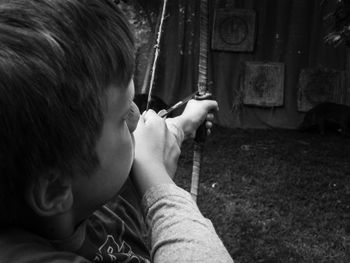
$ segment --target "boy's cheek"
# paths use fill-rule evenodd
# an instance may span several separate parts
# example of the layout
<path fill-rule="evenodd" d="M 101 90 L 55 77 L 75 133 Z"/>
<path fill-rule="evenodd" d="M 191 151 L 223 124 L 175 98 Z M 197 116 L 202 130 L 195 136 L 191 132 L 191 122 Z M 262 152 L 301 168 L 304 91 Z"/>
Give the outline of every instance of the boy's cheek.
<path fill-rule="evenodd" d="M 126 120 L 128 128 L 131 133 L 136 129 L 140 116 L 140 112 L 137 106 L 133 101 L 130 106 L 130 109 L 127 115 Z"/>

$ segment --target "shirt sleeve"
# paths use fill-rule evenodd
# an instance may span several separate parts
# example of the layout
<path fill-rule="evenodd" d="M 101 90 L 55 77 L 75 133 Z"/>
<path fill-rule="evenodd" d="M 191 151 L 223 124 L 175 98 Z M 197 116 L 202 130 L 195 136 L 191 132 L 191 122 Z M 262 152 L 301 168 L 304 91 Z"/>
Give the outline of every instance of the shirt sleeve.
<path fill-rule="evenodd" d="M 151 248 L 151 257 L 153 263 L 191 262 L 206 263 L 206 262 L 227 263 L 233 261 L 216 232 L 210 220 L 203 217 L 196 204 L 192 199 L 189 193 L 175 185 L 169 184 L 164 184 L 152 188 L 144 195 L 142 203 L 147 223 L 150 231 L 149 236 Z"/>

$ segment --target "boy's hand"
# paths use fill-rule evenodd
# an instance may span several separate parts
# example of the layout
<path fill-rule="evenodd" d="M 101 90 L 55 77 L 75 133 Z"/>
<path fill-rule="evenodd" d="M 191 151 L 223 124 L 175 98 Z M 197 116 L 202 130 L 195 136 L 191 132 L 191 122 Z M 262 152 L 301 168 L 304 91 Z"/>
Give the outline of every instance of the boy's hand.
<path fill-rule="evenodd" d="M 175 137 L 168 129 L 164 119 L 160 118 L 153 110 L 149 110 L 143 113 L 139 120 L 136 130 L 134 131 L 135 145 L 135 156 L 132 173 L 133 179 L 141 194 L 143 195 L 147 189 L 158 184 L 165 183 L 173 183 L 171 178 L 176 173 L 177 163 L 180 153 L 180 148 Z"/>
<path fill-rule="evenodd" d="M 217 101 L 213 100 L 190 100 L 187 104 L 185 108 L 183 113 L 179 116 L 174 118 L 169 118 L 167 121 L 175 124 L 178 128 L 182 129 L 184 133 L 185 139 L 190 138 L 194 138 L 196 131 L 201 124 L 206 121 L 205 125 L 208 130 L 208 134 L 210 133 L 210 129 L 213 124 L 214 116 L 213 112 L 215 112 L 219 110 Z"/>

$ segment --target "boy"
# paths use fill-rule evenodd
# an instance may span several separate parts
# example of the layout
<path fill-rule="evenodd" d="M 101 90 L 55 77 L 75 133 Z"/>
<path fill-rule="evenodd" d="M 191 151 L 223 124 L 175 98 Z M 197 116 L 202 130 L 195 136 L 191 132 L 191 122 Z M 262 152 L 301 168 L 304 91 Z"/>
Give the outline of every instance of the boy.
<path fill-rule="evenodd" d="M 207 118 L 209 128 L 213 117 L 207 111 L 218 109 L 215 101 L 190 102 L 182 115 L 173 119 L 163 120 L 153 111 L 146 112 L 140 117 L 133 102 L 134 90 L 132 78 L 134 63 L 133 37 L 121 13 L 111 0 L 7 0 L 0 3 L 0 205 L 2 212 L 0 219 L 0 262 L 219 262 L 232 262 L 210 222 L 201 215 L 188 193 L 175 186 L 171 178 L 174 174 L 182 140 L 191 136 L 199 125 Z M 142 208 L 149 231 L 150 249 L 143 241 L 137 207 L 139 201 L 136 194 L 142 198 Z"/>

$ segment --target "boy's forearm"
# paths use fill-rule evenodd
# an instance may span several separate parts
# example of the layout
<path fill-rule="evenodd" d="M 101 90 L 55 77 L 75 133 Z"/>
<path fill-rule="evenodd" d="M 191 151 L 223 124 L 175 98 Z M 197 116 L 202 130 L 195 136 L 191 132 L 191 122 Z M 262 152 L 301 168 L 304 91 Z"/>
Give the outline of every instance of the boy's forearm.
<path fill-rule="evenodd" d="M 208 262 L 227 263 L 233 263 L 233 261 L 217 234 L 212 224 L 208 219 L 204 218 L 191 198 L 190 194 L 178 187 L 174 185 L 163 184 L 149 190 L 143 198 L 142 204 L 144 209 L 145 217 L 151 231 L 150 235 L 152 263 L 165 262 L 171 263 L 174 262 L 199 262 L 204 263 Z"/>
<path fill-rule="evenodd" d="M 174 184 L 173 180 L 169 176 L 164 166 L 157 166 L 153 164 L 144 165 L 136 159 L 133 165 L 131 174 L 130 175 L 141 198 L 148 190 L 160 184 Z"/>

